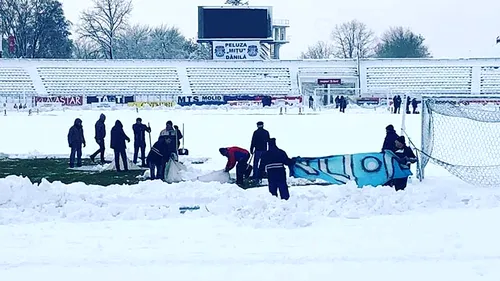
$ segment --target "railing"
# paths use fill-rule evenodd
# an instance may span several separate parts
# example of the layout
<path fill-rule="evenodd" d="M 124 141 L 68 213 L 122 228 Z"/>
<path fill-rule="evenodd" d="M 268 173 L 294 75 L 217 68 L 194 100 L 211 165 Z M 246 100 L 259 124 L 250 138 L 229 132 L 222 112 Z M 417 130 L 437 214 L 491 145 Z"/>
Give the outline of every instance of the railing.
<path fill-rule="evenodd" d="M 289 26 L 289 20 L 285 19 L 274 19 L 272 22 L 273 26 Z"/>

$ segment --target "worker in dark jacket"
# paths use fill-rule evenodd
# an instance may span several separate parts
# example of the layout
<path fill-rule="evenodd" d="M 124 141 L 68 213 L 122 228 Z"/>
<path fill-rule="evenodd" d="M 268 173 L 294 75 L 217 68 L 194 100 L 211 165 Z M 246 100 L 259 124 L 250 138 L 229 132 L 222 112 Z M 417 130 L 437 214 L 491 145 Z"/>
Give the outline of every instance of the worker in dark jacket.
<path fill-rule="evenodd" d="M 164 179 L 164 175 L 165 163 L 168 162 L 170 156 L 167 142 L 167 138 L 159 137 L 158 141 L 154 144 L 149 153 L 147 157 L 147 161 L 150 169 L 150 177 L 152 180 L 157 179 Z"/>
<path fill-rule="evenodd" d="M 151 128 L 142 123 L 142 119 L 141 118 L 137 118 L 135 123 L 132 127 L 134 134 L 134 149 L 133 164 L 137 164 L 138 153 L 140 149 L 141 155 L 142 166 L 144 167 L 146 166 L 145 159 L 146 140 L 145 136 L 145 132 L 151 133 Z"/>
<path fill-rule="evenodd" d="M 403 166 L 409 170 L 411 164 L 417 162 L 417 158 L 411 148 L 406 145 L 404 136 L 399 136 L 395 142 L 395 148 L 394 152 L 399 158 L 398 162 Z M 393 179 L 393 184 L 396 191 L 403 190 L 405 189 L 407 185 L 408 177 L 403 178 Z"/>
<path fill-rule="evenodd" d="M 104 164 L 105 160 L 104 158 L 105 148 L 105 144 L 104 140 L 106 136 L 106 131 L 105 124 L 106 116 L 103 114 L 101 114 L 99 120 L 96 122 L 95 127 L 95 138 L 97 145 L 98 143 L 99 148 L 96 152 L 91 155 L 90 156 L 91 161 L 94 162 L 96 156 L 100 153 L 100 156 L 101 164 Z"/>
<path fill-rule="evenodd" d="M 74 168 L 75 155 L 76 153 L 77 167 L 82 167 L 82 144 L 85 148 L 86 143 L 83 130 L 82 121 L 80 118 L 76 118 L 73 126 L 69 129 L 68 136 L 68 144 L 71 149 L 70 158 L 70 162 L 69 164 L 70 168 Z"/>
<path fill-rule="evenodd" d="M 287 156 L 286 152 L 278 148 L 276 144 L 276 139 L 272 138 L 269 142 L 269 150 L 263 154 L 261 162 L 259 169 L 263 172 L 265 171 L 267 175 L 270 193 L 274 196 L 278 196 L 278 189 L 280 194 L 281 199 L 286 200 L 290 198 L 286 177 L 285 164 L 291 168 L 293 164 L 292 160 Z"/>
<path fill-rule="evenodd" d="M 123 161 L 124 167 L 123 166 L 124 171 L 128 171 L 128 167 L 126 151 L 126 145 L 125 141 L 130 142 L 130 138 L 125 134 L 121 121 L 117 120 L 114 127 L 111 130 L 111 147 L 114 151 L 114 158 L 115 164 L 117 171 L 121 171 L 119 160 L 120 160 L 120 155 Z"/>
<path fill-rule="evenodd" d="M 250 157 L 250 153 L 246 150 L 242 148 L 238 147 L 230 147 L 226 148 L 220 148 L 219 151 L 222 155 L 228 158 L 224 171 L 228 172 L 236 166 L 236 184 L 241 185 L 243 184 L 243 179 L 247 173 L 248 165 L 248 161 Z"/>
<path fill-rule="evenodd" d="M 254 155 L 253 162 L 253 179 L 260 179 L 261 177 L 258 169 L 262 154 L 268 150 L 268 142 L 270 138 L 270 135 L 268 131 L 264 129 L 264 123 L 260 120 L 257 124 L 257 130 L 255 130 L 252 137 L 250 149 L 250 153 Z"/>
<path fill-rule="evenodd" d="M 399 137 L 395 130 L 393 125 L 391 124 L 386 127 L 386 136 L 383 143 L 382 152 L 385 150 L 387 150 L 394 151 L 395 147 L 395 142 L 398 137 Z"/>
<path fill-rule="evenodd" d="M 180 146 L 180 141 L 183 137 L 183 136 L 177 125 L 174 126 L 172 121 L 168 120 L 166 124 L 166 128 L 161 131 L 160 133 L 160 137 L 171 139 L 173 141 L 169 141 L 169 148 L 175 152 L 174 159 L 176 161 L 178 161 L 178 150 Z"/>

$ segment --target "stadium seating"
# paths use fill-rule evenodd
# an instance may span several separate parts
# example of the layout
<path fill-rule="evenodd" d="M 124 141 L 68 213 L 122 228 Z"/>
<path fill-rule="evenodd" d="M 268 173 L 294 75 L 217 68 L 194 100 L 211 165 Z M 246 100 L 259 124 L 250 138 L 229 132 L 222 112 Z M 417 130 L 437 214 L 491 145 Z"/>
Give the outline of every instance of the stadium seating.
<path fill-rule="evenodd" d="M 392 89 L 396 91 L 423 92 L 435 92 L 444 91 L 442 92 L 452 91 L 457 94 L 464 93 L 471 93 L 472 75 L 472 67 L 438 66 L 439 67 L 429 66 L 408 67 L 404 66 L 383 66 L 379 67 L 366 67 L 366 85 L 368 91 L 377 91 L 381 89 Z"/>
<path fill-rule="evenodd" d="M 292 93 L 291 77 L 289 68 L 285 67 L 243 67 L 187 67 L 187 76 L 192 94 L 257 94 L 280 95 L 284 95 Z"/>
<path fill-rule="evenodd" d="M 414 95 L 421 93 L 465 94 L 469 93 L 500 93 L 500 68 L 496 59 L 478 59 L 436 60 L 432 59 L 404 60 L 365 59 L 358 62 L 351 60 L 313 60 L 250 62 L 192 61 L 96 61 L 74 60 L 36 60 L 6 59 L 0 61 L 0 96 L 39 95 L 135 95 L 156 96 L 232 94 L 279 95 L 292 95 L 312 93 L 317 88 L 316 79 L 323 78 L 340 79 L 348 85 L 356 85 L 364 95 L 383 94 L 392 94 L 396 92 L 405 92 Z"/>
<path fill-rule="evenodd" d="M 61 94 L 65 95 L 80 94 L 120 94 L 125 95 L 130 94 L 170 94 L 177 95 L 182 93 L 181 85 L 176 67 L 111 67 L 38 67 L 37 69 L 39 74 L 48 94 Z"/>
<path fill-rule="evenodd" d="M 26 70 L 21 67 L 0 67 L 0 94 L 8 95 L 12 94 L 13 95 L 20 94 L 33 95 L 36 93 L 33 81 L 29 74 Z"/>
<path fill-rule="evenodd" d="M 490 94 L 494 93 L 498 94 L 500 91 L 500 68 L 498 67 L 481 67 L 481 71 L 480 92 L 483 93 L 490 93 Z"/>

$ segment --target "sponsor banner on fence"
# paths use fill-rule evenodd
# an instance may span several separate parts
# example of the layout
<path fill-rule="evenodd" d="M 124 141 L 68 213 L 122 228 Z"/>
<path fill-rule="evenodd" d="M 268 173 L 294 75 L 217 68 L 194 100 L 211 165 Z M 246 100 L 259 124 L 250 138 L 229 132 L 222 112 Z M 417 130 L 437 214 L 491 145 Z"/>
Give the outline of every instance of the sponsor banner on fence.
<path fill-rule="evenodd" d="M 107 103 L 126 104 L 135 101 L 134 96 L 122 96 L 108 95 L 104 95 L 102 96 L 87 96 L 86 100 L 87 104 L 100 103 Z"/>
<path fill-rule="evenodd" d="M 130 102 L 128 104 L 127 102 L 128 106 L 134 107 L 138 107 L 140 108 L 145 106 L 154 107 L 164 106 L 165 107 L 172 107 L 176 105 L 174 101 L 166 101 L 164 102 Z"/>
<path fill-rule="evenodd" d="M 187 96 L 178 96 L 177 99 L 177 103 L 181 106 L 190 106 L 195 105 L 199 106 L 204 105 L 222 105 L 227 103 L 223 95 L 201 95 L 191 96 L 185 95 Z"/>
<path fill-rule="evenodd" d="M 44 104 L 57 104 L 63 106 L 82 106 L 83 104 L 83 96 L 46 96 L 42 97 L 38 96 L 36 97 L 35 98 L 35 105 L 36 107 L 39 103 Z"/>
<path fill-rule="evenodd" d="M 224 98 L 229 105 L 238 106 L 243 106 L 262 105 L 262 100 L 264 96 L 242 95 L 238 95 L 234 96 L 225 96 Z M 302 101 L 302 96 L 271 96 L 271 100 L 273 105 L 282 105 L 291 106 L 300 104 Z"/>
<path fill-rule="evenodd" d="M 259 55 L 260 51 L 260 45 L 259 41 L 229 41 L 231 42 L 213 41 L 213 60 L 234 60 L 238 61 L 247 60 L 261 60 Z"/>
<path fill-rule="evenodd" d="M 359 105 L 364 105 L 362 104 L 369 105 L 376 105 L 380 104 L 381 99 L 377 97 L 364 97 L 356 99 L 356 104 Z"/>

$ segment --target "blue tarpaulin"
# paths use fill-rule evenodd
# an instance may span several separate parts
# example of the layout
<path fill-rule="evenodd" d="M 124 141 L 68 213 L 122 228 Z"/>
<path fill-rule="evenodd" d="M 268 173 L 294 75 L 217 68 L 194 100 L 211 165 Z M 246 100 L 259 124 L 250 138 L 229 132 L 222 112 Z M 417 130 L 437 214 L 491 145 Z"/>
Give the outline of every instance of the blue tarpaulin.
<path fill-rule="evenodd" d="M 392 179 L 409 177 L 412 174 L 408 166 L 400 164 L 396 155 L 390 151 L 386 151 L 381 153 L 365 153 L 306 158 L 298 157 L 293 158 L 295 164 L 291 170 L 291 176 L 311 180 L 316 180 L 320 179 L 332 184 L 345 184 L 349 181 L 355 181 L 358 187 L 369 186 L 380 186 Z"/>

